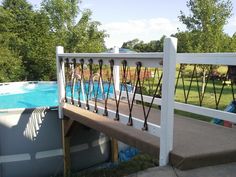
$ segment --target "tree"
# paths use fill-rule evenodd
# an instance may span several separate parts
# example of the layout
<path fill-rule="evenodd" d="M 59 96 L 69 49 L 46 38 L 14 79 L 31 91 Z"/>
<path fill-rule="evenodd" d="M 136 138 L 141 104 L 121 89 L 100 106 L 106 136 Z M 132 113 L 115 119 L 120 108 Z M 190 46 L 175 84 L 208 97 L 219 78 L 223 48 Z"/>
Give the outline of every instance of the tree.
<path fill-rule="evenodd" d="M 46 12 L 50 19 L 51 25 L 52 30 L 58 31 L 66 29 L 68 29 L 75 24 L 75 18 L 77 17 L 79 10 L 79 6 L 80 0 L 43 0 L 42 4 L 41 2 L 42 10 Z"/>
<path fill-rule="evenodd" d="M 94 52 L 101 52 L 105 50 L 105 45 L 104 38 L 108 36 L 107 35 L 104 30 L 99 30 L 97 26 L 101 25 L 100 23 L 96 21 L 92 21 L 91 18 L 92 13 L 89 9 L 86 10 L 82 12 L 82 16 L 81 18 L 76 25 L 72 27 L 70 31 L 69 30 L 67 34 L 66 45 L 66 49 L 70 52 L 89 52 L 87 53 Z"/>
<path fill-rule="evenodd" d="M 22 80 L 24 77 L 24 67 L 22 66 L 22 62 L 20 57 L 15 49 L 15 43 L 19 42 L 18 41 L 16 33 L 12 32 L 15 27 L 16 21 L 13 14 L 8 10 L 3 8 L 4 7 L 0 6 L 0 57 L 1 55 L 0 62 L 0 68 L 1 66 L 0 75 L 0 82 L 5 82 Z"/>
<path fill-rule="evenodd" d="M 134 39 L 130 41 L 124 42 L 122 46 L 122 48 L 124 48 L 128 49 L 133 50 L 135 45 L 141 42 L 140 40 L 136 38 L 137 39 Z"/>
<path fill-rule="evenodd" d="M 23 69 L 21 61 L 19 57 L 11 53 L 11 51 L 5 47 L 0 46 L 0 57 L 1 55 L 0 66 L 1 70 L 0 71 L 0 82 L 5 82 L 22 80 L 23 74 Z"/>
<path fill-rule="evenodd" d="M 153 40 L 147 43 L 144 43 L 144 41 L 140 41 L 139 39 L 136 39 L 129 41 L 123 43 L 122 48 L 124 48 L 136 51 L 137 52 L 162 52 L 163 50 L 163 45 L 165 36 L 163 36 L 159 39 L 161 40 Z"/>
<path fill-rule="evenodd" d="M 18 54 L 22 61 L 23 67 L 27 70 L 29 70 L 28 59 L 29 45 L 28 45 L 32 35 L 31 34 L 33 33 L 32 29 L 34 25 L 30 22 L 32 22 L 33 13 L 32 6 L 28 4 L 26 0 L 4 0 L 2 4 L 3 4 L 2 8 L 7 12 L 8 16 L 11 20 L 10 23 L 6 21 L 2 24 L 6 26 L 7 26 L 5 33 L 7 32 L 11 36 L 8 41 L 8 45 L 7 48 L 9 48 L 14 54 Z M 27 77 L 27 72 L 24 72 L 25 76 L 26 79 Z M 5 42 L 7 41 L 5 38 Z"/>
<path fill-rule="evenodd" d="M 30 80 L 55 80 L 56 78 L 56 68 L 55 55 L 56 37 L 54 33 L 50 31 L 50 28 L 49 19 L 45 13 L 41 12 L 35 12 L 33 17 L 32 20 L 33 25 L 32 32 L 29 37 L 30 38 L 27 42 L 28 46 L 27 61 L 28 62 L 24 64 L 27 66 L 27 79 Z"/>
<path fill-rule="evenodd" d="M 219 0 L 188 0 L 187 5 L 190 11 L 190 13 L 187 17 L 181 10 L 180 14 L 179 19 L 182 23 L 186 25 L 189 33 L 190 31 L 192 36 L 193 34 L 197 40 L 198 44 L 193 48 L 191 49 L 195 52 L 219 52 L 222 50 L 221 45 L 224 39 L 224 35 L 223 28 L 227 23 L 232 14 L 232 4 L 230 0 L 225 1 Z"/>
<path fill-rule="evenodd" d="M 5 10 L 1 5 L 0 8 L 0 45 L 3 46 L 9 46 L 9 45 L 11 42 L 11 40 L 15 41 L 16 39 L 16 35 L 11 32 L 14 25 L 12 24 L 16 23 L 14 19 L 14 15 L 7 10 Z"/>
<path fill-rule="evenodd" d="M 230 41 L 230 45 L 229 43 L 230 48 L 230 52 L 236 52 L 236 32 L 235 32 L 232 37 L 233 38 L 229 39 Z"/>
<path fill-rule="evenodd" d="M 183 24 L 185 24 L 188 30 L 187 32 L 183 33 L 176 34 L 176 36 L 180 36 L 183 41 L 185 40 L 186 44 L 181 46 L 186 52 L 219 52 L 226 51 L 224 43 L 228 42 L 228 39 L 223 30 L 223 28 L 227 23 L 232 14 L 232 4 L 230 0 L 225 1 L 221 0 L 188 0 L 187 5 L 190 11 L 190 15 L 186 16 L 181 10 L 180 14 L 179 19 Z M 203 77 L 202 92 L 203 94 L 204 92 L 206 81 L 206 70 L 209 70 L 209 66 L 201 65 Z"/>
<path fill-rule="evenodd" d="M 98 29 L 100 23 L 91 19 L 91 10 L 86 10 L 81 12 L 82 18 L 76 23 L 76 18 L 79 12 L 79 0 L 43 0 L 42 7 L 40 10 L 34 10 L 30 4 L 25 0 L 3 0 L 2 5 L 0 5 L 0 40 L 1 52 L 8 56 L 2 59 L 2 65 L 6 65 L 6 58 L 11 58 L 15 59 L 11 63 L 13 67 L 8 70 L 1 70 L 1 75 L 10 75 L 12 68 L 17 68 L 15 73 L 20 74 L 16 71 L 21 71 L 22 75 L 12 77 L 8 77 L 7 81 L 13 81 L 18 78 L 23 78 L 27 80 L 56 80 L 55 47 L 62 44 L 67 52 L 100 52 L 105 50 L 104 38 L 107 36 L 105 31 Z M 14 66 L 15 63 L 19 66 Z"/>
<path fill-rule="evenodd" d="M 65 46 L 68 35 L 68 31 L 72 31 L 75 24 L 75 20 L 79 12 L 79 5 L 80 1 L 78 0 L 44 0 L 41 4 L 41 10 L 48 16 L 50 24 L 50 30 L 55 33 L 57 42 L 57 45 L 60 45 Z"/>
<path fill-rule="evenodd" d="M 104 39 L 107 35 L 104 30 L 99 30 L 98 27 L 100 23 L 96 21 L 92 21 L 91 18 L 92 12 L 86 8 L 84 11 L 80 11 L 79 8 L 80 0 L 44 0 L 42 4 L 42 9 L 48 16 L 50 20 L 51 27 L 51 31 L 55 32 L 57 43 L 57 45 L 65 46 L 65 49 L 69 52 L 101 52 L 105 50 L 105 44 Z M 76 24 L 76 18 L 79 12 L 81 13 L 81 17 Z"/>

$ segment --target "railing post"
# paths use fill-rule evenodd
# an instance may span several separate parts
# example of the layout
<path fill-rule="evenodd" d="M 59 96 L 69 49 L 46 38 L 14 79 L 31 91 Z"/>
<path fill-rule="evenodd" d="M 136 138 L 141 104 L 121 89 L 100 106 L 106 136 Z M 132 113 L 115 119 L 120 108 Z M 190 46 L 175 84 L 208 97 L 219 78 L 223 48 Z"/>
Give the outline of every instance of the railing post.
<path fill-rule="evenodd" d="M 58 92 L 58 105 L 59 103 L 58 110 L 58 114 L 60 119 L 62 119 L 63 118 L 62 103 L 64 99 L 65 95 L 65 88 L 64 84 L 67 84 L 63 82 L 65 81 L 64 67 L 64 61 L 60 61 L 59 54 L 63 54 L 64 52 L 64 48 L 61 46 L 57 46 L 56 49 L 56 58 L 57 72 L 57 76 Z"/>
<path fill-rule="evenodd" d="M 119 65 L 115 65 L 114 68 L 113 72 L 114 78 L 114 83 L 117 96 L 119 95 L 120 85 L 120 66 Z M 119 53 L 119 47 L 115 46 L 113 49 L 113 53 Z"/>
<path fill-rule="evenodd" d="M 159 160 L 160 166 L 164 166 L 168 164 L 169 160 L 169 154 L 170 152 L 173 148 L 173 144 L 174 112 L 174 97 L 175 75 L 176 63 L 177 43 L 177 39 L 175 38 L 165 38 L 164 43 L 163 69 L 163 74 L 162 95 L 161 116 L 161 125 L 160 146 L 160 153 Z"/>
<path fill-rule="evenodd" d="M 119 96 L 120 86 L 120 66 L 118 65 L 114 65 L 113 75 L 114 77 L 114 84 L 116 92 L 117 93 L 113 93 L 116 94 L 117 100 Z M 116 139 L 112 138 L 111 139 L 111 161 L 114 163 L 118 161 L 118 156 L 119 148 L 118 141 Z M 113 53 L 119 53 L 119 47 L 116 47 L 116 45 L 113 49 Z"/>

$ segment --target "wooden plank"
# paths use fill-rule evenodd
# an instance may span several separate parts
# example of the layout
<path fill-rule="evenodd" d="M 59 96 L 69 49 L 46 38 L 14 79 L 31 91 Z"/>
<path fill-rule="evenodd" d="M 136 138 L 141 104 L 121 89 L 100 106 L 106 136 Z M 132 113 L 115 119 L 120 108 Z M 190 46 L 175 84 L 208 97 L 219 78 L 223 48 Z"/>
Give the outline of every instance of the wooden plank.
<path fill-rule="evenodd" d="M 116 139 L 112 138 L 111 141 L 111 160 L 113 163 L 118 161 L 118 141 Z"/>
<path fill-rule="evenodd" d="M 159 153 L 159 138 L 144 131 L 138 130 L 125 124 L 120 123 L 120 122 L 109 119 L 108 118 L 97 114 L 78 107 L 65 103 L 63 107 L 63 109 L 65 116 L 69 117 L 74 120 L 80 123 L 96 130 L 104 133 L 107 135 L 123 142 L 137 148 L 141 150 L 155 156 L 156 157 L 158 157 Z"/>
<path fill-rule="evenodd" d="M 70 133 L 75 122 L 74 120 L 69 119 L 64 121 L 65 125 L 64 124 L 65 128 L 64 126 L 65 130 L 65 135 L 66 137 L 70 136 Z"/>
<path fill-rule="evenodd" d="M 135 113 L 135 111 L 132 112 L 133 116 L 132 118 L 133 122 L 133 126 L 131 127 L 138 129 L 138 130 L 142 130 L 144 124 L 144 120 L 143 113 L 140 113 L 140 111 L 138 111 L 138 117 Z M 129 114 L 127 107 L 128 106 L 127 103 L 125 105 L 121 100 L 120 105 L 119 122 L 123 123 L 124 124 L 128 124 Z M 148 128 L 147 132 L 155 136 L 160 137 L 160 132 L 161 130 L 160 123 L 156 124 L 156 123 L 154 124 L 148 121 L 147 124 L 148 124 Z M 113 119 L 115 119 L 114 118 L 116 114 L 115 101 L 109 100 L 107 105 L 108 107 L 107 112 L 108 110 L 108 118 Z M 104 111 L 104 106 L 102 102 L 98 102 L 98 107 L 97 105 L 98 110 L 98 114 L 103 115 Z M 94 106 L 94 101 L 91 101 L 89 102 L 90 110 L 94 110 L 95 104 Z M 86 106 L 86 102 L 85 101 L 81 101 L 82 108 Z M 75 106 L 78 106 L 78 102 L 79 101 L 75 100 Z M 70 102 L 70 98 L 68 98 L 68 102 Z M 125 111 L 124 113 L 122 112 Z M 141 118 L 140 116 L 141 114 Z M 145 97 L 144 98 L 145 100 Z M 142 108 L 141 109 L 142 111 Z M 152 113 L 152 110 L 151 111 Z"/>
<path fill-rule="evenodd" d="M 64 177 L 68 177 L 71 176 L 71 168 L 70 151 L 70 137 L 68 136 L 66 136 L 66 125 L 68 121 L 67 119 L 63 119 L 62 122 L 62 138 L 63 154 L 64 170 Z"/>
<path fill-rule="evenodd" d="M 236 162 L 236 128 L 227 128 L 185 117 L 179 115 L 175 115 L 174 138 L 174 147 L 170 157 L 171 164 L 180 169 L 183 170 L 218 164 Z M 121 125 L 121 122 L 113 121 L 113 115 L 109 112 L 109 118 L 101 116 L 75 106 L 64 105 L 64 113 L 74 118 L 72 120 L 78 119 L 77 121 L 92 128 L 97 130 L 126 143 L 154 156 L 154 157 L 158 157 L 159 153 L 159 139 L 156 137 L 147 139 L 148 133 L 125 125 Z M 148 120 L 154 124 L 160 124 L 160 111 L 154 108 L 150 113 Z M 134 105 L 133 116 L 143 120 L 142 109 L 141 105 Z M 128 114 L 127 104 L 121 102 L 120 107 L 120 113 L 126 115 Z M 115 110 L 115 102 L 109 102 L 108 109 Z M 77 109 L 77 113 L 73 111 Z"/>

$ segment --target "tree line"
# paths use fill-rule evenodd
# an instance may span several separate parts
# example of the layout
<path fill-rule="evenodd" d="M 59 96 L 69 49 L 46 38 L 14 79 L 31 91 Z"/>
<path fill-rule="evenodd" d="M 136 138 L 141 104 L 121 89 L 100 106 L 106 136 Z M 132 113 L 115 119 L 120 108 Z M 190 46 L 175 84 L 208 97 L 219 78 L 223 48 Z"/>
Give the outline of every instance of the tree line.
<path fill-rule="evenodd" d="M 229 0 L 225 1 L 221 0 L 189 0 L 186 5 L 189 8 L 190 14 L 187 15 L 180 11 L 179 20 L 181 22 L 186 26 L 187 31 L 179 31 L 171 36 L 178 38 L 178 52 L 186 53 L 187 52 L 236 52 L 236 32 L 231 36 L 230 36 L 224 32 L 224 27 L 228 22 L 229 19 L 232 15 L 232 2 Z M 131 40 L 123 43 L 122 47 L 130 49 L 139 52 L 159 52 L 163 51 L 163 43 L 165 36 L 163 36 L 158 40 L 153 40 L 147 43 L 144 42 L 138 39 Z"/>
<path fill-rule="evenodd" d="M 24 0 L 4 0 L 0 6 L 0 82 L 27 80 L 56 80 L 55 47 L 59 45 L 64 46 L 67 52 L 100 52 L 105 50 L 104 38 L 108 35 L 103 30 L 99 30 L 98 27 L 100 23 L 91 19 L 92 12 L 88 9 L 81 11 L 78 6 L 82 3 L 78 0 L 43 0 L 39 9 L 34 9 L 31 4 Z"/>
<path fill-rule="evenodd" d="M 91 19 L 92 12 L 88 9 L 82 10 L 79 8 L 81 4 L 80 0 L 43 0 L 39 9 L 34 9 L 31 4 L 24 0 L 3 0 L 0 8 L 0 82 L 27 80 L 56 80 L 55 47 L 59 45 L 64 46 L 67 52 L 101 52 L 106 50 L 104 38 L 108 36 L 105 31 L 98 29 L 100 23 Z M 190 11 L 187 15 L 180 11 L 179 19 L 186 27 L 187 31 L 179 31 L 171 36 L 178 37 L 178 52 L 236 52 L 236 32 L 232 37 L 224 32 L 224 27 L 232 15 L 232 2 L 229 0 L 188 0 L 186 4 Z M 163 36 L 158 40 L 153 40 L 147 43 L 136 39 L 129 41 L 123 43 L 122 47 L 139 52 L 159 52 L 163 51 L 163 43 L 165 36 Z"/>

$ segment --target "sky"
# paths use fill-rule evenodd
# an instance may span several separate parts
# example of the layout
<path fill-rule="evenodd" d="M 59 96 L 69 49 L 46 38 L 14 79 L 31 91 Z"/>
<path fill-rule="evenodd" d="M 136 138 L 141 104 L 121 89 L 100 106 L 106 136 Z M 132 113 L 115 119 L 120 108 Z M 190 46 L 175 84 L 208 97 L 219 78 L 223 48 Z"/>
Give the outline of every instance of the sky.
<path fill-rule="evenodd" d="M 93 14 L 91 19 L 101 22 L 100 29 L 106 30 L 110 37 L 105 39 L 106 45 L 108 47 L 112 47 L 116 46 L 121 47 L 122 43 L 137 38 L 145 42 L 149 42 L 151 40 L 157 40 L 164 35 L 169 36 L 172 34 L 177 32 L 177 28 L 184 31 L 185 26 L 179 22 L 178 17 L 181 9 L 185 14 L 189 14 L 189 11 L 186 5 L 187 0 L 144 0 L 112 0 L 82 0 L 82 4 L 80 6 L 81 10 L 88 8 L 92 10 Z M 236 31 L 236 0 L 230 0 L 233 4 L 233 15 L 230 19 L 228 24 L 225 27 L 225 32 L 231 35 Z M 40 7 L 40 0 L 27 0 L 36 7 Z"/>

